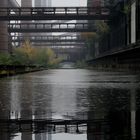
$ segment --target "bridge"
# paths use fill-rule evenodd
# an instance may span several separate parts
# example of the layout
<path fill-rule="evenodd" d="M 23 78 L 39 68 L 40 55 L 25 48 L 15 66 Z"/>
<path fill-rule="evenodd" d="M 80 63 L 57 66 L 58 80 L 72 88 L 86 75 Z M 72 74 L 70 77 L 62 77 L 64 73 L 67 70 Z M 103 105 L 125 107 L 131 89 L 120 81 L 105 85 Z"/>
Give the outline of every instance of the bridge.
<path fill-rule="evenodd" d="M 94 32 L 96 31 L 94 26 L 90 24 L 86 23 L 10 23 L 8 29 L 8 30 L 10 33 L 14 32 L 18 32 L 22 33 L 27 32 L 25 33 L 36 32 Z"/>
<path fill-rule="evenodd" d="M 57 20 L 94 20 L 108 20 L 109 18 L 109 14 L 110 10 L 109 7 L 40 7 L 34 7 L 36 8 L 30 7 L 24 7 L 16 8 L 10 7 L 6 7 L 4 8 L 0 8 L 0 20 L 20 20 Z"/>
<path fill-rule="evenodd" d="M 51 47 L 51 46 L 53 47 L 54 46 L 56 48 L 58 46 L 59 49 L 62 46 L 66 47 L 66 46 L 74 46 L 75 48 L 72 48 L 75 49 L 77 45 L 78 46 L 81 48 L 81 47 L 84 47 L 85 46 L 85 43 L 84 42 L 47 42 L 47 43 L 43 43 L 43 42 L 36 42 L 37 43 L 33 42 L 34 43 L 33 46 L 47 46 L 47 47 Z M 81 47 L 80 47 L 81 46 Z"/>
<path fill-rule="evenodd" d="M 12 36 L 8 36 L 10 37 L 12 42 L 22 42 L 26 40 L 26 39 L 31 41 L 32 42 L 83 42 L 86 40 L 84 39 L 79 35 L 64 35 L 58 36 L 54 35 L 56 36 L 52 35 L 45 35 L 47 36 L 42 35 L 38 36 L 39 35 L 33 36 L 35 35 L 29 36 L 22 36 L 10 35 Z"/>
<path fill-rule="evenodd" d="M 8 36 L 3 33 L 7 33 L 7 27 L 6 23 L 10 22 L 8 29 L 9 33 L 23 33 L 23 34 L 44 32 L 68 32 L 66 33 L 75 32 L 95 32 L 99 33 L 100 31 L 93 25 L 94 21 L 99 20 L 106 24 L 109 28 L 108 33 L 103 33 L 96 43 L 91 43 L 92 47 L 88 48 L 88 55 L 93 54 L 88 61 L 93 62 L 97 60 L 103 59 L 105 65 L 110 65 L 110 61 L 107 60 L 109 56 L 113 57 L 111 64 L 112 65 L 108 67 L 113 67 L 114 63 L 115 63 L 117 67 L 121 67 L 123 61 L 127 62 L 126 66 L 129 65 L 129 67 L 133 66 L 132 60 L 130 61 L 128 61 L 129 57 L 127 57 L 129 53 L 127 52 L 135 52 L 131 58 L 132 59 L 136 56 L 138 61 L 140 62 L 140 60 L 136 52 L 140 51 L 139 47 L 140 33 L 139 26 L 140 28 L 140 2 L 137 0 L 131 0 L 125 1 L 121 0 L 123 1 L 116 2 L 112 5 L 102 7 L 101 5 L 90 7 L 89 8 L 90 4 L 86 7 L 31 7 L 30 4 L 24 7 L 9 7 L 3 3 L 2 4 L 3 7 L 0 7 L 0 16 L 2 35 L 4 34 L 1 38 L 3 44 L 1 44 L 1 50 L 5 51 L 8 47 Z M 61 23 L 41 23 L 41 20 L 45 21 L 54 20 L 61 20 Z M 45 39 L 38 40 L 36 37 L 37 41 L 31 39 L 32 42 L 39 44 L 39 41 L 44 41 L 46 43 Z M 77 23 L 66 23 L 67 20 L 78 20 Z M 55 43 L 57 41 L 56 45 L 62 45 L 65 43 L 61 43 L 54 39 Z M 84 20 L 89 21 L 86 23 L 80 23 L 79 24 L 80 20 Z M 12 42 L 18 43 L 21 38 L 17 40 Z M 123 53 L 119 53 L 125 50 L 125 57 Z M 73 40 L 65 41 L 69 46 L 68 42 Z M 13 23 L 10 21 L 15 21 L 18 23 Z M 79 44 L 74 40 L 72 41 L 77 43 L 75 45 Z M 130 9 L 124 9 L 128 7 Z M 39 23 L 35 22 L 39 20 Z M 60 42 L 64 42 L 61 39 Z M 136 45 L 138 47 L 132 47 Z M 132 51 L 126 51 L 130 49 Z M 125 58 L 127 60 L 121 58 Z M 54 43 L 47 43 L 52 44 Z M 89 40 L 89 46 L 90 42 Z"/>

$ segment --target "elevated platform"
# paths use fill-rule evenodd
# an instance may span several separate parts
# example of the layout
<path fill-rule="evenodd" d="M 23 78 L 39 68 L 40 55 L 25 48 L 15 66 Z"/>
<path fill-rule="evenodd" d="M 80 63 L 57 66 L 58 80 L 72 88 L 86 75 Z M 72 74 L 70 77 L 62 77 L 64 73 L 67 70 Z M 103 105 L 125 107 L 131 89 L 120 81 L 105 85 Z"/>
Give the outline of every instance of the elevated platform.
<path fill-rule="evenodd" d="M 99 55 L 92 59 L 87 61 L 88 63 L 96 68 L 107 69 L 114 70 L 114 69 L 126 71 L 131 71 L 129 70 L 135 71 L 139 71 L 140 69 L 140 43 L 138 40 L 138 42 L 131 44 L 127 46 L 123 46 L 115 50 L 113 50 L 107 51 Z"/>
<path fill-rule="evenodd" d="M 21 8 L 14 7 L 16 8 L 10 7 L 3 7 L 5 8 L 0 8 L 0 20 L 108 20 L 109 18 L 109 14 L 110 12 L 109 7 L 40 7 L 34 7 L 36 8 L 30 7 L 19 7 Z"/>
<path fill-rule="evenodd" d="M 49 36 L 41 36 L 43 35 L 39 36 L 17 36 L 11 35 L 13 36 L 10 36 L 12 42 L 22 42 L 26 40 L 29 40 L 31 42 L 84 42 L 85 40 L 86 39 L 82 39 L 81 36 L 75 35 L 71 36 L 71 35 L 54 36 L 53 35 Z"/>
<path fill-rule="evenodd" d="M 96 31 L 94 26 L 90 24 L 86 23 L 10 23 L 8 29 L 9 32 L 21 32 L 19 33 L 28 32 L 94 32 Z"/>

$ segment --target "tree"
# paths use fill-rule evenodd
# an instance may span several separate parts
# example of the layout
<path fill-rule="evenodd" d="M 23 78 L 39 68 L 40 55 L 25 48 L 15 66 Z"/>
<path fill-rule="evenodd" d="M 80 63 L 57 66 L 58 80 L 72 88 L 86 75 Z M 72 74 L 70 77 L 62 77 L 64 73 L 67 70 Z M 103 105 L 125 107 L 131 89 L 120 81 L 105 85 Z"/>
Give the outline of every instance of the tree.
<path fill-rule="evenodd" d="M 2 54 L 1 52 L 0 57 L 0 65 L 11 65 L 12 63 L 11 58 L 9 54 Z"/>
<path fill-rule="evenodd" d="M 53 67 L 51 66 L 58 64 L 60 61 L 60 59 L 56 58 L 56 56 L 53 50 L 49 48 L 38 48 L 32 47 L 32 46 L 29 40 L 25 40 L 25 41 L 21 47 L 17 48 L 15 48 L 13 57 L 13 61 L 15 64 L 24 65 L 33 65 L 38 67 L 42 66 L 45 67 L 49 66 Z"/>

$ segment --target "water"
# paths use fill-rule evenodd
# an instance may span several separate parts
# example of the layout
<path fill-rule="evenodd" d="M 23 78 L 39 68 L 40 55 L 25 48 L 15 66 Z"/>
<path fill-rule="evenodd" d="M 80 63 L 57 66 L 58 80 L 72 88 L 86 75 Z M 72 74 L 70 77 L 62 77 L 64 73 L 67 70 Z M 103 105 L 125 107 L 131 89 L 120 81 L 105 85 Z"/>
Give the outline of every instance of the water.
<path fill-rule="evenodd" d="M 28 119 L 45 119 L 78 120 L 82 119 L 85 120 L 102 120 L 93 124 L 79 125 L 79 134 L 76 133 L 76 126 L 67 126 L 68 131 L 65 134 L 65 126 L 57 126 L 55 132 L 53 133 L 42 131 L 38 133 L 28 132 L 22 132 L 18 131 L 12 132 L 5 132 L 1 130 L 5 129 L 0 125 L 0 140 L 60 140 L 70 139 L 77 140 L 128 140 L 132 138 L 135 139 L 139 139 L 139 121 L 140 111 L 139 107 L 140 77 L 138 74 L 134 74 L 121 72 L 105 72 L 92 70 L 80 69 L 58 69 L 54 70 L 49 70 L 38 72 L 20 75 L 12 77 L 0 79 L 0 92 L 1 96 L 0 101 L 0 119 L 13 119 L 17 118 Z"/>

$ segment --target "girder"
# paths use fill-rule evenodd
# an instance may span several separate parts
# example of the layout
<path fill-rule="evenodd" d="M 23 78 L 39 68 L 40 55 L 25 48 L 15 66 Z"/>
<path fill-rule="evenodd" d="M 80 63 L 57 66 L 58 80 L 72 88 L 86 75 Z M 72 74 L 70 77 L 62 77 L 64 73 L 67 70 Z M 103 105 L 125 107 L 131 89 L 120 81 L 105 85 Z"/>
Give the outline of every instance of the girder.
<path fill-rule="evenodd" d="M 34 42 L 36 43 L 32 43 L 32 47 L 33 46 L 39 47 L 37 46 L 42 47 L 48 47 L 53 48 L 66 47 L 74 47 L 72 46 L 77 47 L 85 47 L 85 43 L 83 42 L 70 42 L 58 43 L 60 42 L 54 43 L 50 43 L 44 42 L 46 43 L 42 42 Z M 16 43 L 12 45 L 14 45 L 14 47 L 20 47 L 20 46 L 19 42 L 17 45 Z"/>
<path fill-rule="evenodd" d="M 39 43 L 34 43 L 34 46 L 85 46 L 85 43 L 83 42 L 58 42 L 52 43 L 54 42 L 47 42 L 45 43 L 41 42 L 37 42 Z"/>
<path fill-rule="evenodd" d="M 82 38 L 81 38 L 80 34 L 78 37 L 78 35 L 72 36 L 69 35 L 65 36 L 67 35 L 63 36 L 56 36 L 50 35 L 52 36 L 10 36 L 12 42 L 22 42 L 26 40 L 30 40 L 32 42 L 83 42 L 86 40 Z"/>
<path fill-rule="evenodd" d="M 9 32 L 94 32 L 96 31 L 95 28 L 93 24 L 85 23 L 10 23 L 8 29 Z"/>
<path fill-rule="evenodd" d="M 109 7 L 22 7 L 18 8 L 14 7 L 3 7 L 5 8 L 0 8 L 0 20 L 106 20 L 109 18 L 109 14 L 110 12 Z"/>

